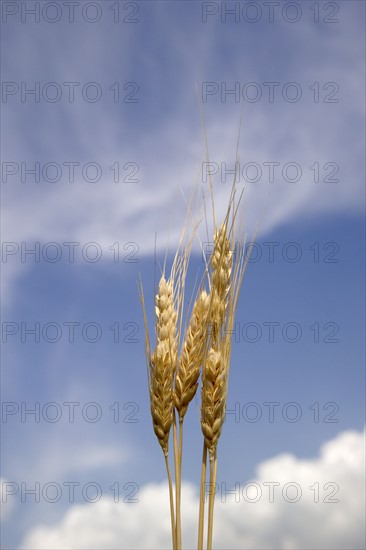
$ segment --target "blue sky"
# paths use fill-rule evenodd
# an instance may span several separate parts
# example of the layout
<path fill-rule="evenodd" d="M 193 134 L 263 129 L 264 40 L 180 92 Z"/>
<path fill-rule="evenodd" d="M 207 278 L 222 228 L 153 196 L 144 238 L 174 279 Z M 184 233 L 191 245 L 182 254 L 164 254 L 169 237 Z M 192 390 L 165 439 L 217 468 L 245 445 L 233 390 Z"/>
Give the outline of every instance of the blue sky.
<path fill-rule="evenodd" d="M 40 2 L 40 23 L 24 11 L 25 2 L 2 2 L 2 402 L 2 491 L 20 490 L 3 498 L 2 548 L 169 548 L 169 524 L 159 521 L 156 502 L 166 511 L 164 459 L 153 435 L 148 400 L 142 314 L 137 289 L 139 275 L 143 279 L 150 316 L 153 310 L 154 252 L 156 234 L 158 260 L 162 264 L 167 249 L 171 260 L 185 215 L 185 200 L 194 185 L 208 189 L 203 177 L 205 154 L 199 113 L 202 100 L 214 179 L 218 216 L 223 215 L 231 179 L 224 172 L 233 168 L 242 105 L 239 188 L 245 188 L 241 222 L 249 240 L 259 220 L 261 225 L 257 243 L 258 260 L 249 263 L 237 311 L 228 401 L 228 414 L 219 447 L 219 482 L 229 487 L 248 482 L 298 482 L 305 496 L 294 505 L 280 501 L 249 504 L 218 501 L 216 548 L 362 548 L 363 475 L 365 286 L 364 243 L 364 3 L 358 2 L 318 3 L 319 23 L 310 2 L 280 3 L 270 23 L 266 4 L 258 2 L 260 21 L 249 22 L 255 15 L 248 2 L 239 3 L 238 22 L 225 12 L 225 2 L 120 2 L 117 23 L 117 3 L 80 1 L 72 24 L 65 3 Z M 199 397 L 187 414 L 184 457 L 186 547 L 193 547 L 202 438 L 199 426 Z M 43 487 L 52 481 L 64 488 L 59 502 L 22 500 L 22 483 L 29 488 L 37 482 Z M 337 483 L 341 496 L 338 503 L 316 505 L 309 497 L 309 485 Z M 99 503 L 90 503 L 78 488 L 71 503 L 63 483 L 97 483 L 104 491 Z M 139 503 L 113 503 L 110 486 L 119 481 L 124 496 L 137 486 Z M 190 262 L 190 284 L 203 266 L 197 239 Z M 40 404 L 40 422 L 29 414 L 22 423 L 21 410 Z M 21 92 L 39 86 L 39 102 Z M 39 324 L 40 342 L 24 331 Z M 27 170 L 39 162 L 39 182 Z M 74 101 L 70 101 L 68 81 L 74 83 Z M 24 251 L 39 246 L 39 258 Z M 70 403 L 74 404 L 75 422 L 70 422 Z M 98 101 L 90 101 L 95 91 L 103 93 Z M 299 525 L 299 520 L 314 527 L 314 532 Z M 90 420 L 97 411 L 102 415 L 95 423 Z M 199 238 L 207 241 L 203 223 Z M 114 102 L 118 82 L 120 101 Z M 59 102 L 51 99 L 61 91 Z"/>

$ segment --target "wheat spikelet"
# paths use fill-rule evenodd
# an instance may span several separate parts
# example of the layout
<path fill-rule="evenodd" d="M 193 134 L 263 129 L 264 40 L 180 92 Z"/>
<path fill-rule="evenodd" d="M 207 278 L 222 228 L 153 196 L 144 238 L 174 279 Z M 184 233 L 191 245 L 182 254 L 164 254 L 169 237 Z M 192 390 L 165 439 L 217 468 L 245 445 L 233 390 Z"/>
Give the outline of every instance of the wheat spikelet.
<path fill-rule="evenodd" d="M 173 284 L 171 280 L 167 281 L 163 275 L 160 280 L 155 309 L 157 319 L 156 324 L 156 336 L 157 342 L 156 349 L 151 355 L 149 363 L 149 383 L 151 411 L 154 430 L 165 455 L 168 453 L 168 446 L 169 434 L 173 421 L 173 383 L 177 362 L 177 314 L 174 304 L 174 299 Z"/>
<path fill-rule="evenodd" d="M 212 347 L 208 353 L 203 372 L 202 395 L 202 413 L 201 426 L 205 441 L 211 457 L 214 455 L 219 437 L 220 437 L 225 415 L 227 388 L 227 374 L 223 357 L 220 351 L 215 351 Z"/>
<path fill-rule="evenodd" d="M 212 275 L 211 292 L 210 322 L 212 327 L 211 338 L 211 342 L 214 349 L 219 350 L 222 329 L 225 322 L 225 318 L 228 302 L 228 297 L 230 289 L 233 254 L 232 254 L 230 241 L 227 235 L 227 228 L 226 223 L 223 223 L 218 230 L 215 231 L 214 238 L 214 251 L 211 259 L 211 263 L 213 270 Z"/>
<path fill-rule="evenodd" d="M 193 398 L 197 390 L 200 371 L 204 356 L 206 346 L 207 324 L 207 319 L 210 303 L 210 298 L 206 291 L 202 290 L 193 307 L 192 313 L 190 321 L 183 344 L 177 373 L 175 381 L 174 402 L 179 415 L 179 420 L 182 421 L 187 411 L 189 403 Z"/>

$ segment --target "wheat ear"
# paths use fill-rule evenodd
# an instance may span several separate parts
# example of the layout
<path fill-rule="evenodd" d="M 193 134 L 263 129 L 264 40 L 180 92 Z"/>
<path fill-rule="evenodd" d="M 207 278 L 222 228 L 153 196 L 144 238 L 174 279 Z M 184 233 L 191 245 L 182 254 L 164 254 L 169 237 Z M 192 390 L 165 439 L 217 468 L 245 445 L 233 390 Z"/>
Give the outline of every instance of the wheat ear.
<path fill-rule="evenodd" d="M 214 455 L 218 440 L 220 436 L 225 414 L 227 382 L 226 370 L 221 352 L 210 348 L 205 364 L 203 377 L 202 400 L 204 410 L 202 416 L 202 430 L 204 437 L 205 443 L 210 454 L 210 460 Z"/>
<path fill-rule="evenodd" d="M 172 545 L 174 550 L 177 546 L 175 528 L 175 520 L 173 490 L 172 480 L 168 458 L 168 450 L 169 434 L 174 418 L 173 389 L 173 382 L 177 364 L 177 353 L 178 349 L 177 336 L 177 314 L 174 303 L 174 292 L 172 280 L 166 281 L 163 274 L 159 283 L 158 293 L 155 299 L 156 327 L 156 348 L 149 358 L 149 382 L 150 406 L 153 423 L 154 431 L 161 446 L 164 454 L 169 486 L 171 520 L 172 536 Z"/>
<path fill-rule="evenodd" d="M 224 349 L 227 339 L 224 331 L 226 327 L 225 323 L 228 304 L 228 298 L 231 286 L 232 261 L 233 257 L 230 241 L 228 237 L 226 224 L 222 224 L 219 230 L 215 232 L 214 241 L 214 250 L 211 260 L 213 270 L 211 285 L 211 299 L 209 319 L 211 327 L 210 344 L 202 374 L 202 395 L 201 426 L 207 448 L 210 454 L 210 460 L 214 457 L 218 439 L 221 433 L 222 426 L 224 421 L 227 390 L 227 354 Z"/>
<path fill-rule="evenodd" d="M 173 383 L 177 362 L 177 314 L 174 304 L 174 298 L 173 285 L 172 281 L 166 281 L 163 275 L 160 280 L 155 309 L 157 319 L 156 322 L 156 336 L 157 342 L 155 351 L 152 354 L 150 360 L 150 376 L 149 383 L 151 411 L 154 430 L 165 456 L 168 452 L 168 443 L 170 430 L 174 419 L 173 410 Z"/>
<path fill-rule="evenodd" d="M 205 352 L 207 328 L 207 319 L 210 303 L 210 298 L 206 291 L 202 290 L 193 307 L 190 321 L 186 333 L 179 361 L 178 371 L 175 379 L 174 400 L 175 406 L 177 410 L 180 422 L 182 422 L 191 401 L 196 393 L 198 386 L 198 381 Z"/>

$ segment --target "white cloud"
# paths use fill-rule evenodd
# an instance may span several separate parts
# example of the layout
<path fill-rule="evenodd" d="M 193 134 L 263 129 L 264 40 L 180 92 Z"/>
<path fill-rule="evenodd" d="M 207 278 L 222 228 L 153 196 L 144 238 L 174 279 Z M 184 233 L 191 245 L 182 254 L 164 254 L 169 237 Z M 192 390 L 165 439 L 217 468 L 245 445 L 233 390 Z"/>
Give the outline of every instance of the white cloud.
<path fill-rule="evenodd" d="M 318 457 L 310 459 L 300 459 L 290 454 L 282 454 L 258 465 L 256 478 L 250 482 L 258 485 L 250 487 L 241 480 L 236 503 L 233 495 L 228 495 L 225 503 L 222 491 L 218 490 L 215 508 L 214 546 L 219 549 L 232 548 L 256 550 L 295 550 L 326 549 L 339 550 L 364 548 L 364 433 L 345 431 L 322 446 Z M 168 497 L 166 485 L 150 484 L 142 488 L 138 495 L 139 503 L 115 503 L 108 497 L 93 505 L 73 505 L 58 524 L 51 526 L 37 525 L 25 537 L 21 545 L 21 549 L 52 550 L 69 548 L 89 550 L 95 548 L 121 549 L 170 548 L 170 523 L 168 507 Z M 197 523 L 198 499 L 196 488 L 186 482 L 183 487 L 183 524 L 184 548 L 195 548 Z M 268 484 L 272 482 L 280 483 L 274 489 L 274 501 L 270 502 Z M 247 502 L 255 499 L 255 493 L 258 488 L 263 492 L 258 502 Z M 319 502 L 314 502 L 316 487 L 319 487 Z M 299 490 L 297 503 L 285 501 L 296 497 Z M 287 498 L 285 485 L 291 483 L 299 486 L 288 486 Z M 337 502 L 323 502 L 327 499 L 337 499 Z M 223 480 L 221 476 L 219 487 Z"/>

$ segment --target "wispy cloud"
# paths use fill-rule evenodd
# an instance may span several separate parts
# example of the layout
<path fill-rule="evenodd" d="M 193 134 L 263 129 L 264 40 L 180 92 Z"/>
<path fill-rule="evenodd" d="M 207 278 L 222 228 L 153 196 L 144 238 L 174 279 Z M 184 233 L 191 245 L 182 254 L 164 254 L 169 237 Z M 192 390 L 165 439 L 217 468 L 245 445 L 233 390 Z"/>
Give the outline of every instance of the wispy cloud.
<path fill-rule="evenodd" d="M 63 43 L 62 49 L 50 40 L 51 27 L 44 26 L 37 33 L 28 26 L 33 41 L 26 58 L 22 55 L 29 41 L 23 30 L 6 35 L 14 63 L 5 65 L 6 78 L 28 81 L 89 81 L 97 79 L 105 85 L 116 78 L 118 66 L 123 66 L 128 79 L 138 79 L 141 92 L 138 105 L 123 105 L 122 111 L 106 100 L 93 105 L 86 102 L 22 105 L 11 97 L 5 106 L 5 127 L 9 132 L 4 148 L 4 161 L 35 163 L 57 162 L 63 168 L 61 182 L 34 184 L 30 175 L 25 184 L 16 183 L 20 176 L 13 177 L 3 186 L 5 241 L 62 242 L 66 240 L 112 244 L 120 234 L 138 243 L 142 254 L 153 253 L 155 232 L 164 237 L 169 231 L 171 244 L 178 238 L 178 227 L 184 211 L 183 202 L 176 201 L 181 186 L 187 193 L 193 184 L 202 185 L 202 163 L 204 156 L 195 86 L 201 91 L 204 82 L 213 81 L 230 89 L 238 83 L 241 91 L 245 82 L 261 82 L 263 101 L 245 103 L 240 154 L 240 185 L 245 186 L 245 226 L 250 232 L 261 217 L 263 233 L 268 233 L 278 226 L 296 218 L 307 224 L 327 213 L 361 211 L 363 202 L 362 131 L 360 123 L 364 110 L 363 93 L 359 78 L 363 71 L 358 33 L 349 36 L 348 29 L 358 21 L 357 9 L 343 10 L 341 23 L 323 35 L 315 25 L 303 22 L 295 27 L 280 21 L 276 23 L 277 34 L 259 40 L 252 28 L 245 39 L 238 26 L 212 24 L 202 25 L 196 12 L 191 15 L 197 19 L 188 30 L 190 47 L 177 19 L 179 14 L 159 4 L 154 12 L 154 21 L 169 49 L 164 64 L 155 64 L 158 51 L 133 48 L 134 36 L 130 31 L 119 33 L 113 28 L 105 41 L 106 26 L 97 24 L 90 41 L 90 27 L 79 27 L 77 34 L 79 44 L 88 43 L 88 48 L 74 48 L 75 35 L 65 28 L 70 40 L 65 40 L 61 27 L 52 29 Z M 218 206 L 232 180 L 224 171 L 233 169 L 241 106 L 230 97 L 223 103 L 218 93 L 204 104 L 211 161 L 219 167 L 215 176 Z M 110 166 L 115 162 L 136 162 L 138 183 L 114 183 Z M 80 168 L 88 161 L 97 162 L 103 169 L 103 179 L 93 184 L 82 179 Z M 16 267 L 4 266 L 4 295 L 10 296 L 11 281 L 25 273 L 26 265 L 19 262 Z M 282 100 L 283 82 L 296 81 L 302 90 L 302 100 L 295 103 Z M 268 50 L 274 47 L 281 56 L 291 41 L 292 55 L 282 59 L 274 78 Z M 335 80 L 338 103 L 324 103 L 324 83 Z M 62 162 L 79 161 L 74 184 L 67 182 L 67 169 Z M 157 88 L 161 89 L 165 102 L 175 108 L 152 110 L 151 102 L 158 102 Z M 277 80 L 275 101 L 271 104 L 266 97 L 269 88 L 262 83 Z M 299 181 L 292 181 L 294 169 L 289 169 L 289 181 L 286 177 L 287 163 L 296 163 L 302 172 Z M 317 104 L 309 87 L 318 81 L 321 98 Z M 41 66 L 39 60 L 46 43 L 52 53 Z M 258 164 L 261 178 L 253 183 L 257 168 L 247 169 L 248 164 Z M 175 81 L 170 70 L 179 61 L 180 71 Z M 144 29 L 149 37 L 152 29 L 142 23 L 134 32 Z M 269 176 L 271 162 L 277 163 L 272 182 Z M 333 174 L 336 182 L 324 183 L 324 178 Z M 221 48 L 230 62 L 226 64 L 219 54 Z M 246 51 L 249 38 L 253 47 Z M 93 59 L 93 66 L 84 61 Z M 34 135 L 35 124 L 39 131 Z"/>

